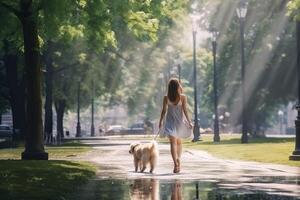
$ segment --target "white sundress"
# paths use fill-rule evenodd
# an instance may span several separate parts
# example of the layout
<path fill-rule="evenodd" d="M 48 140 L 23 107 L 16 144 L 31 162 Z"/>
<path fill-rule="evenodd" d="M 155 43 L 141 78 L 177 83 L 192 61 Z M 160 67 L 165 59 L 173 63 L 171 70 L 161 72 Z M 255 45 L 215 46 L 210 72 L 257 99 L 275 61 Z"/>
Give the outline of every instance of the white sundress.
<path fill-rule="evenodd" d="M 168 104 L 166 117 L 165 122 L 163 128 L 163 133 L 166 135 L 175 136 L 173 137 L 182 138 L 186 138 L 190 137 L 192 133 L 192 129 L 188 127 L 188 123 L 185 116 L 183 112 L 182 103 L 181 99 L 180 98 L 179 102 L 175 105 L 168 100 Z"/>

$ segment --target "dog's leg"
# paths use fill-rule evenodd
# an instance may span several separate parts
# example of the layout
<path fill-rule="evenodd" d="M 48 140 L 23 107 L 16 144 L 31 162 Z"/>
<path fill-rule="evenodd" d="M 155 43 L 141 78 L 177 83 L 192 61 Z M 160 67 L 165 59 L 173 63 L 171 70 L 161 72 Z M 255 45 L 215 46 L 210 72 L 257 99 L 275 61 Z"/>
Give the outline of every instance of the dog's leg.
<path fill-rule="evenodd" d="M 157 147 L 154 143 L 153 147 L 150 157 L 150 173 L 153 173 L 155 167 L 156 167 L 158 160 L 159 152 Z"/>
<path fill-rule="evenodd" d="M 140 172 L 142 172 L 143 164 L 141 160 L 139 162 L 139 166 Z"/>
<path fill-rule="evenodd" d="M 142 167 L 141 172 L 144 172 L 146 168 L 147 164 L 147 161 L 143 160 L 142 161 Z"/>
<path fill-rule="evenodd" d="M 153 162 L 155 162 L 152 158 L 150 161 L 150 173 L 154 173 L 153 172 L 155 166 L 155 163 Z"/>
<path fill-rule="evenodd" d="M 146 167 L 147 166 L 143 166 L 143 168 L 141 170 L 142 173 L 145 171 Z"/>
<path fill-rule="evenodd" d="M 135 172 L 139 171 L 138 170 L 138 166 L 139 162 L 138 159 L 135 158 L 134 161 L 135 168 Z"/>
<path fill-rule="evenodd" d="M 155 167 L 157 163 L 157 155 L 152 155 L 150 159 L 150 173 L 153 173 Z"/>

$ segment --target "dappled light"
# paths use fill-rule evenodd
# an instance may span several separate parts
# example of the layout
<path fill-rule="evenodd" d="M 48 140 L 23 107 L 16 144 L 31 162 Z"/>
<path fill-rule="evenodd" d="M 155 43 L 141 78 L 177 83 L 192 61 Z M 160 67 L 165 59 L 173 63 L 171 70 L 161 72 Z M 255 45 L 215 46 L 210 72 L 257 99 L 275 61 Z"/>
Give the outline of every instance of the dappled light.
<path fill-rule="evenodd" d="M 169 199 L 173 200 L 192 199 L 299 199 L 300 118 L 300 0 L 114 0 L 110 1 L 96 0 L 0 0 L 0 199 Z"/>

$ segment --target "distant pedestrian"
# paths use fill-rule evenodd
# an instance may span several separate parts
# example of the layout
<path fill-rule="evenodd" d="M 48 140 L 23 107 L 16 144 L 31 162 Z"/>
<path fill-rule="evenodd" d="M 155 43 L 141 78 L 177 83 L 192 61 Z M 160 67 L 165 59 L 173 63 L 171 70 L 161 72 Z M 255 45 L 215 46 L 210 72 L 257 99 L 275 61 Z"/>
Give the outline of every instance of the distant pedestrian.
<path fill-rule="evenodd" d="M 174 164 L 174 168 L 173 173 L 180 173 L 180 161 L 182 150 L 182 145 L 181 138 L 185 138 L 190 137 L 192 128 L 192 124 L 187 111 L 187 97 L 183 93 L 182 87 L 179 82 L 177 78 L 170 78 L 168 85 L 168 89 L 167 96 L 164 96 L 163 105 L 159 122 L 159 128 L 162 132 L 168 136 L 170 143 L 171 153 Z M 163 121 L 166 114 L 165 124 Z"/>

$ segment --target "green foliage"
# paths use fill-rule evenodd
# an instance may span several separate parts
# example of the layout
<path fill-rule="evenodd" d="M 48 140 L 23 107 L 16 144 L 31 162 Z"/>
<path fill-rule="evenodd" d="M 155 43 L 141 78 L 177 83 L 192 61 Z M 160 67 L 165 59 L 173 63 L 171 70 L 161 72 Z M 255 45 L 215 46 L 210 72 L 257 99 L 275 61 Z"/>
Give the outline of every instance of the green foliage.
<path fill-rule="evenodd" d="M 139 101 L 139 97 L 135 98 L 129 97 L 137 91 L 140 95 L 147 92 L 143 90 L 147 87 L 147 83 L 144 78 L 148 78 L 150 71 L 144 70 L 137 66 L 141 71 L 141 75 L 138 89 L 131 92 L 126 89 L 129 85 L 122 81 L 127 81 L 126 72 L 132 73 L 125 68 L 134 63 L 131 59 L 136 51 L 135 47 L 140 45 L 144 46 L 143 42 L 155 42 L 158 38 L 157 34 L 161 28 L 168 26 L 172 16 L 172 8 L 180 8 L 178 2 L 163 4 L 159 1 L 151 1 L 142 3 L 139 1 L 129 1 L 127 5 L 122 1 L 80 1 L 76 8 L 69 16 L 69 21 L 66 25 L 62 19 L 59 23 L 61 24 L 60 28 L 56 28 L 59 32 L 55 42 L 59 44 L 58 52 L 60 52 L 59 58 L 53 58 L 57 69 L 59 71 L 72 63 L 73 67 L 70 67 L 66 70 L 60 71 L 65 75 L 64 82 L 57 74 L 55 84 L 60 84 L 55 93 L 65 98 L 74 109 L 77 84 L 75 80 L 79 81 L 75 76 L 81 77 L 82 97 L 83 105 L 88 105 L 90 101 L 86 96 L 91 96 L 92 88 L 92 82 L 94 81 L 96 96 L 109 97 L 109 105 L 113 105 L 117 103 L 124 103 L 129 99 L 136 99 L 132 102 L 132 106 Z M 84 59 L 80 61 L 76 59 L 76 55 Z M 64 84 L 68 91 L 62 90 Z M 70 18 L 76 18 L 75 21 Z M 80 45 L 75 44 L 80 42 Z M 76 26 L 79 22 L 81 24 Z M 65 83 L 61 85 L 60 82 Z"/>
<path fill-rule="evenodd" d="M 287 5 L 288 11 L 288 15 L 292 17 L 293 17 L 294 20 L 299 20 L 300 18 L 300 1 L 298 0 L 293 0 L 289 1 Z"/>
<path fill-rule="evenodd" d="M 74 1 L 66 0 L 56 1 L 35 0 L 33 8 L 40 8 L 38 20 L 40 40 L 43 45 L 42 54 L 47 53 L 49 41 L 54 42 L 55 46 L 50 55 L 55 69 L 54 99 L 65 99 L 69 109 L 75 108 L 77 90 L 79 78 L 81 83 L 83 106 L 89 106 L 93 81 L 96 96 L 108 106 L 119 104 L 127 105 L 131 116 L 144 115 L 154 120 L 160 111 L 161 97 L 164 93 L 164 80 L 158 77 L 160 73 L 166 72 L 170 64 L 174 67 L 174 58 L 179 51 L 184 60 L 182 70 L 182 81 L 191 106 L 193 106 L 192 63 L 192 49 L 187 49 L 178 42 L 182 36 L 182 32 L 187 26 L 187 17 L 189 1 L 170 0 L 166 1 L 115 0 L 111 1 L 95 0 L 91 1 L 83 0 Z M 250 0 L 249 4 L 245 30 L 245 42 L 247 70 L 248 98 L 248 108 L 251 124 L 260 125 L 270 123 L 275 110 L 282 104 L 295 100 L 295 74 L 292 69 L 295 65 L 295 40 L 293 36 L 295 32 L 294 24 L 286 16 L 287 10 L 292 17 L 297 18 L 300 2 L 296 0 L 287 2 L 279 0 L 268 1 Z M 205 1 L 199 5 L 199 10 L 204 4 L 211 12 L 205 18 L 221 32 L 221 36 L 218 41 L 218 80 L 220 103 L 233 113 L 233 123 L 239 123 L 240 113 L 238 108 L 241 102 L 240 93 L 241 80 L 240 75 L 240 55 L 239 22 L 236 16 L 228 13 L 235 13 L 236 2 L 232 0 L 216 1 Z M 203 49 L 197 48 L 198 85 L 201 117 L 210 119 L 213 112 L 212 59 L 209 41 Z M 3 38 L 7 38 L 12 45 L 12 51 L 20 51 L 23 47 L 20 23 L 16 17 L 4 7 L 0 6 L 0 20 L 4 28 L 0 30 L 0 50 L 3 46 Z M 171 63 L 169 63 L 166 47 L 171 43 L 175 51 L 171 53 Z M 14 8 L 19 9 L 18 1 L 3 1 Z"/>
<path fill-rule="evenodd" d="M 245 23 L 245 43 L 246 65 L 246 76 L 245 74 L 247 114 L 249 121 L 249 125 L 254 130 L 259 131 L 260 127 L 272 124 L 272 117 L 280 105 L 285 104 L 296 99 L 296 77 L 294 72 L 295 66 L 295 30 L 294 23 L 290 21 L 286 15 L 286 8 L 287 2 L 279 0 L 275 1 L 261 1 L 253 0 L 249 2 L 247 15 Z M 214 11 L 212 16 L 208 17 L 221 34 L 218 43 L 217 73 L 218 77 L 219 96 L 220 104 L 226 106 L 226 108 L 231 114 L 232 124 L 239 124 L 241 117 L 241 89 L 240 46 L 239 23 L 236 15 L 232 16 L 226 15 L 223 11 L 226 13 L 234 12 L 235 7 L 228 7 L 227 4 L 234 4 L 229 0 L 224 2 L 220 2 Z M 212 97 L 212 89 L 206 82 L 207 91 L 204 95 L 204 108 L 211 108 L 209 103 L 214 99 L 207 97 Z M 219 23 L 221 18 L 227 23 Z M 211 77 L 210 73 L 206 74 Z"/>

